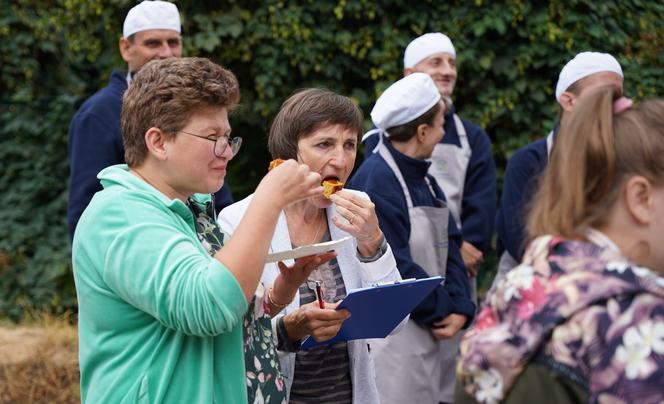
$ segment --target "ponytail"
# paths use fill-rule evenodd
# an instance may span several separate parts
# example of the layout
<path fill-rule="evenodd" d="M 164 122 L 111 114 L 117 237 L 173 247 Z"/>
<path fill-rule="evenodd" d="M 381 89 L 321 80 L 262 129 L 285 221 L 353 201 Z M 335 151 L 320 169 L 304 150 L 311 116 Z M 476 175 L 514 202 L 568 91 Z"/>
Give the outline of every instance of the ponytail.
<path fill-rule="evenodd" d="M 603 86 L 582 97 L 567 121 L 563 123 L 555 143 L 546 172 L 531 206 L 527 223 L 528 234 L 531 239 L 544 234 L 551 234 L 570 239 L 584 239 L 588 227 L 597 227 L 605 222 L 620 194 L 624 183 L 629 175 L 641 175 L 656 183 L 664 182 L 664 111 L 664 101 L 658 100 L 649 101 L 614 115 L 613 104 L 618 95 L 613 86 Z"/>

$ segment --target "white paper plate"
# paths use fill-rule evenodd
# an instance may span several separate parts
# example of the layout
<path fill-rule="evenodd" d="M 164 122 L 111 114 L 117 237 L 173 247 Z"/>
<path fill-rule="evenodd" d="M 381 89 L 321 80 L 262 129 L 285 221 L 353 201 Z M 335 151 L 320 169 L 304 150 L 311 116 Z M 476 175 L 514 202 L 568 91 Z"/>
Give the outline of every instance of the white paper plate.
<path fill-rule="evenodd" d="M 349 241 L 352 238 L 348 236 L 343 238 L 336 240 L 304 246 L 299 247 L 292 250 L 279 252 L 267 255 L 266 259 L 266 263 L 281 261 L 288 259 L 294 259 L 306 256 L 324 253 L 330 251 L 335 250 L 336 247 L 345 242 Z"/>

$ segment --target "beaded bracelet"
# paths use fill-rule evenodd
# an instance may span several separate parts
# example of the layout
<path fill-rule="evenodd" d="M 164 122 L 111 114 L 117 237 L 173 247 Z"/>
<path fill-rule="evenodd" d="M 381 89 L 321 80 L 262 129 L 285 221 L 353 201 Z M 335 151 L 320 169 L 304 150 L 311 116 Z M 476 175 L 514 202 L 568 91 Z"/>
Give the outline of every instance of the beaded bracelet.
<path fill-rule="evenodd" d="M 268 302 L 277 308 L 284 309 L 290 302 L 283 304 L 278 303 L 274 300 L 272 295 L 273 287 L 270 287 L 268 290 Z"/>

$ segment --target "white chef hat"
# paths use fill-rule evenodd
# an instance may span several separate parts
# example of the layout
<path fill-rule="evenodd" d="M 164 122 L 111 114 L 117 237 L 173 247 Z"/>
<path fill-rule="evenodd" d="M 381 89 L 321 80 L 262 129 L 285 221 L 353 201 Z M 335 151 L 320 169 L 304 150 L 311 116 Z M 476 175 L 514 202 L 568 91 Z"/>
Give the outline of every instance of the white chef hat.
<path fill-rule="evenodd" d="M 411 41 L 406 48 L 404 56 L 404 68 L 411 68 L 421 61 L 436 53 L 448 53 L 455 57 L 456 57 L 455 49 L 449 37 L 441 33 L 426 33 Z"/>
<path fill-rule="evenodd" d="M 362 141 L 373 134 L 382 133 L 389 138 L 389 134 L 385 132 L 390 128 L 408 123 L 423 115 L 442 99 L 440 94 L 429 74 L 417 72 L 406 76 L 389 86 L 377 100 L 371 112 L 372 121 L 377 128 L 366 133 Z"/>
<path fill-rule="evenodd" d="M 157 0 L 155 1 L 146 0 L 131 8 L 125 19 L 123 27 L 123 36 L 126 38 L 135 33 L 148 30 L 160 29 L 172 30 L 181 33 L 181 26 L 179 12 L 177 6 L 172 3 Z"/>
<path fill-rule="evenodd" d="M 618 74 L 623 78 L 623 73 L 619 62 L 611 55 L 607 53 L 591 52 L 582 52 L 578 54 L 564 66 L 560 73 L 555 92 L 556 100 L 560 101 L 560 95 L 565 91 L 573 84 L 579 80 L 596 73 L 603 72 L 613 72 Z"/>

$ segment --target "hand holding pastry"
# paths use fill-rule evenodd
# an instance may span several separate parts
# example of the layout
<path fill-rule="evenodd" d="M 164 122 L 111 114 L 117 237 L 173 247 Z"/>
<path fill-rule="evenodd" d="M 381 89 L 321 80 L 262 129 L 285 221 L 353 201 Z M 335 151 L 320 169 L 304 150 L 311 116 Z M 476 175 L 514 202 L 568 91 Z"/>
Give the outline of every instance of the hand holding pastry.
<path fill-rule="evenodd" d="M 347 191 L 342 190 L 330 196 L 331 201 L 335 203 L 337 212 L 347 221 L 345 222 L 336 217 L 332 219 L 334 224 L 341 229 L 347 232 L 356 238 L 358 243 L 358 250 L 362 256 L 370 257 L 375 253 L 380 246 L 383 237 L 383 233 L 380 229 L 377 217 L 375 213 L 375 205 L 370 200 Z"/>
<path fill-rule="evenodd" d="M 291 159 L 278 164 L 265 176 L 256 189 L 256 193 L 277 202 L 279 209 L 281 209 L 285 206 L 296 201 L 318 195 L 322 192 L 323 188 L 320 186 L 321 178 L 319 174 L 315 172 L 311 172 L 307 165 L 297 163 L 296 161 Z"/>
<path fill-rule="evenodd" d="M 283 163 L 286 160 L 280 159 L 274 159 L 269 163 L 268 172 L 275 168 L 279 165 Z"/>

